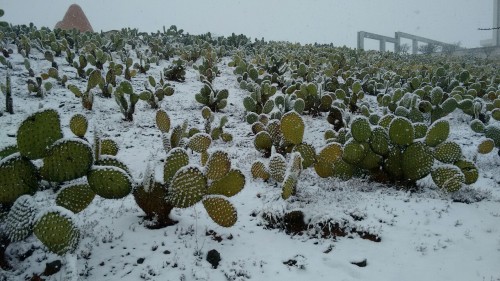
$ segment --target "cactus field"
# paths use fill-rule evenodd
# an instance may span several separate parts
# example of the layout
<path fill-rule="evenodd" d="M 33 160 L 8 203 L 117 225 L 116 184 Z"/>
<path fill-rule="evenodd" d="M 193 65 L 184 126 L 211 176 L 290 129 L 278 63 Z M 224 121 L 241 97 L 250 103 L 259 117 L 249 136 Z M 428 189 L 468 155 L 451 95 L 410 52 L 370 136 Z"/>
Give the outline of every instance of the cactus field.
<path fill-rule="evenodd" d="M 215 36 L 211 34 L 191 35 L 174 26 L 150 33 L 128 28 L 113 32 L 89 33 L 3 24 L 0 31 L 0 280 L 496 280 L 500 280 L 500 62 L 499 58 L 456 57 L 448 54 L 416 55 L 385 53 L 315 44 L 306 45 L 252 39 L 243 35 Z M 206 257 L 215 249 L 222 259 L 216 263 Z M 62 263 L 55 273 L 46 270 L 54 262 Z"/>

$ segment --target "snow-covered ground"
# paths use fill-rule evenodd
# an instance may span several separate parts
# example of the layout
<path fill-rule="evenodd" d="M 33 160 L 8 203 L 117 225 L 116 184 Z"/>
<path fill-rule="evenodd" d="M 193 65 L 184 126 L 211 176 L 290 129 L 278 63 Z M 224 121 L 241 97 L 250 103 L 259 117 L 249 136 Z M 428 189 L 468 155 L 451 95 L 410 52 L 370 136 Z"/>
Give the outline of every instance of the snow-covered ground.
<path fill-rule="evenodd" d="M 82 212 L 77 214 L 83 237 L 76 252 L 77 261 L 68 257 L 68 264 L 75 264 L 81 280 L 379 280 L 442 280 L 485 281 L 500 280 L 500 158 L 495 151 L 487 155 L 476 155 L 477 138 L 462 120 L 466 117 L 456 112 L 448 117 L 454 129 L 449 137 L 460 143 L 467 158 L 475 158 L 480 171 L 480 180 L 470 187 L 488 196 L 486 200 L 470 204 L 453 202 L 451 196 L 438 190 L 428 177 L 419 182 L 425 187 L 421 192 L 411 193 L 360 179 L 345 181 L 318 178 L 312 169 L 304 171 L 299 178 L 297 196 L 288 201 L 281 200 L 281 189 L 252 178 L 250 172 L 251 163 L 262 157 L 253 147 L 253 135 L 246 121 L 242 100 L 247 94 L 240 89 L 235 76 L 227 65 L 230 59 L 224 57 L 218 66 L 222 74 L 214 80 L 215 89 L 229 89 L 228 106 L 222 111 L 229 119 L 226 130 L 235 137 L 231 143 L 213 142 L 212 147 L 228 151 L 234 165 L 246 175 L 246 187 L 230 200 L 238 209 L 238 222 L 231 228 L 224 228 L 214 223 L 200 204 L 187 209 L 174 209 L 171 216 L 180 223 L 156 231 L 145 228 L 141 217 L 143 213 L 131 195 L 119 200 L 106 200 L 98 197 Z M 0 118 L 0 147 L 14 144 L 17 127 L 24 118 L 41 108 L 55 108 L 60 114 L 65 136 L 71 136 L 68 123 L 74 113 L 83 113 L 90 120 L 88 136 L 96 129 L 119 144 L 118 158 L 128 165 L 134 179 L 140 181 L 149 160 L 155 163 L 156 172 L 160 175 L 166 154 L 163 149 L 159 130 L 155 127 L 155 111 L 145 102 L 138 102 L 133 122 L 124 122 L 115 100 L 95 96 L 93 111 L 86 111 L 70 91 L 57 85 L 42 99 L 28 95 L 26 83 L 28 78 L 21 55 L 15 53 L 11 60 L 15 66 L 12 75 L 15 115 L 4 114 Z M 25 241 L 11 244 L 6 251 L 15 272 L 0 271 L 8 280 L 29 280 L 33 274 L 42 274 L 47 263 L 62 258 L 47 252 L 33 235 Z M 175 94 L 162 102 L 161 107 L 167 111 L 175 125 L 187 119 L 191 127 L 204 128 L 199 105 L 193 97 L 202 87 L 197 71 L 188 66 L 185 83 L 174 82 Z M 299 235 L 289 235 L 279 229 L 267 229 L 263 214 L 281 214 L 293 210 L 302 210 L 311 228 Z M 316 226 L 329 221 L 343 223 L 346 227 L 378 236 L 379 242 L 363 239 L 357 233 L 342 237 L 323 237 Z M 306 140 L 318 148 L 325 144 L 322 135 L 328 125 L 321 117 L 313 118 L 306 115 Z M 76 79 L 74 69 L 59 58 L 60 69 L 70 77 L 69 83 L 84 87 L 83 81 Z M 35 60 L 30 61 L 36 74 L 51 67 L 40 53 L 34 51 Z M 217 250 L 223 259 L 215 270 L 205 259 L 211 249 Z M 41 205 L 53 205 L 54 195 L 49 191 L 36 193 L 35 198 Z M 159 79 L 160 70 L 172 63 L 163 61 L 159 66 L 153 65 L 147 74 Z M 65 280 L 67 269 L 63 269 L 45 280 Z M 132 82 L 139 90 L 148 76 L 139 74 Z M 6 68 L 0 67 L 0 79 L 4 80 Z M 366 261 L 365 267 L 352 264 Z M 5 101 L 2 97 L 0 107 L 4 109 Z"/>

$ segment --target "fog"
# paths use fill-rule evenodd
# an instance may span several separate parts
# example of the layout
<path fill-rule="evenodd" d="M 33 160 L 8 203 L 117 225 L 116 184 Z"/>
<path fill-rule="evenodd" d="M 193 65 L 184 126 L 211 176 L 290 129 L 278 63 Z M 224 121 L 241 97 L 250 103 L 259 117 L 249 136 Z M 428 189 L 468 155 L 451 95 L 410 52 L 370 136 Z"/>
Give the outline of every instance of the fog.
<path fill-rule="evenodd" d="M 149 0 L 145 1 L 115 0 L 98 1 L 94 0 L 78 1 L 52 0 L 39 1 L 29 0 L 4 0 L 1 6 L 6 11 L 2 20 L 15 24 L 26 24 L 33 22 L 37 27 L 46 26 L 52 28 L 64 15 L 68 7 L 73 3 L 79 4 L 85 12 L 95 31 L 104 31 L 126 27 L 137 28 L 142 31 L 153 32 L 174 25 L 192 34 L 211 32 L 218 35 L 244 34 L 253 38 L 264 38 L 268 40 L 283 40 L 302 43 L 332 43 L 338 46 L 356 47 L 356 33 L 361 30 L 394 37 L 394 31 L 401 31 L 449 43 L 460 42 L 462 47 L 479 47 L 479 40 L 491 38 L 491 31 L 478 31 L 479 27 L 492 27 L 492 9 L 493 5 L 491 0 L 422 0 L 418 1 L 396 0 L 255 0 L 248 1 L 230 0 Z M 378 48 L 378 41 L 366 40 L 365 49 Z"/>

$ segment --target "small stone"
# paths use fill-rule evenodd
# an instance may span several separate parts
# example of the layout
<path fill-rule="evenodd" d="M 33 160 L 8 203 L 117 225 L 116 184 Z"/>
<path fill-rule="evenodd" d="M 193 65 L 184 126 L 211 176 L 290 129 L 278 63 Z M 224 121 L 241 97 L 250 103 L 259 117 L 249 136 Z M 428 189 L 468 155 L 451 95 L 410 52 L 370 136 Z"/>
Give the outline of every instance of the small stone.
<path fill-rule="evenodd" d="M 353 264 L 359 267 L 366 267 L 367 265 L 367 259 L 363 259 L 362 261 L 352 261 L 351 264 Z"/>
<path fill-rule="evenodd" d="M 145 259 L 146 258 L 140 258 L 137 260 L 137 264 L 143 264 Z"/>
<path fill-rule="evenodd" d="M 163 250 L 163 254 L 167 255 L 171 253 L 169 250 L 165 250 L 164 252 Z"/>
<path fill-rule="evenodd" d="M 50 276 L 60 271 L 62 264 L 60 260 L 55 260 L 55 261 L 47 263 L 45 269 L 43 273 L 44 276 Z"/>
<path fill-rule="evenodd" d="M 221 259 L 219 252 L 214 249 L 211 249 L 207 254 L 206 260 L 212 265 L 212 268 L 216 269 L 218 266 Z"/>

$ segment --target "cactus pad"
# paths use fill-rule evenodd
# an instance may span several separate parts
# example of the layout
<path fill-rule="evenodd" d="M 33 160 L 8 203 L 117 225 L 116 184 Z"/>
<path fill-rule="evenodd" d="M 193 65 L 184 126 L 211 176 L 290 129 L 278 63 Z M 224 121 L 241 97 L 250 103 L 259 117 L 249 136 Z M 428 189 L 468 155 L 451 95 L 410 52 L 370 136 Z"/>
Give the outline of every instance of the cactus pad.
<path fill-rule="evenodd" d="M 443 167 L 438 167 L 432 170 L 431 175 L 434 182 L 438 187 L 445 190 L 449 192 L 454 192 L 459 190 L 462 186 L 465 181 L 465 177 L 458 167 L 452 166 L 445 166 Z"/>
<path fill-rule="evenodd" d="M 493 140 L 495 144 L 495 146 L 500 148 L 500 126 L 492 124 L 485 127 L 485 137 Z"/>
<path fill-rule="evenodd" d="M 413 141 L 415 136 L 414 129 L 412 123 L 408 119 L 401 117 L 395 117 L 391 122 L 388 129 L 389 133 L 389 137 L 392 143 L 397 145 L 404 146 L 410 145 Z"/>
<path fill-rule="evenodd" d="M 282 182 L 284 179 L 285 174 L 287 165 L 284 157 L 280 154 L 273 154 L 270 159 L 269 162 L 269 171 L 271 178 L 277 182 Z"/>
<path fill-rule="evenodd" d="M 194 166 L 185 166 L 178 171 L 173 178 L 171 182 L 170 187 L 168 199 L 175 207 L 182 208 L 186 208 L 192 206 L 201 200 L 206 195 L 207 191 L 207 180 L 199 168 Z"/>
<path fill-rule="evenodd" d="M 453 164 L 458 167 L 464 175 L 465 179 L 465 184 L 472 184 L 476 182 L 479 176 L 478 170 L 476 166 L 475 166 L 473 162 L 463 159 L 462 159 L 458 161 Z"/>
<path fill-rule="evenodd" d="M 100 154 L 103 155 L 107 155 L 116 156 L 118 152 L 119 149 L 117 144 L 114 140 L 110 139 L 102 139 L 100 142 Z"/>
<path fill-rule="evenodd" d="M 367 118 L 363 116 L 358 116 L 352 121 L 351 126 L 351 133 L 354 139 L 359 142 L 366 142 L 370 139 L 371 133 L 371 129 L 370 124 Z"/>
<path fill-rule="evenodd" d="M 368 143 L 362 143 L 352 140 L 347 142 L 344 146 L 344 151 L 342 155 L 342 159 L 348 163 L 352 164 L 356 164 L 362 161 L 366 155 L 369 148 L 367 144 Z"/>
<path fill-rule="evenodd" d="M 415 139 L 417 139 L 424 138 L 426 135 L 428 130 L 428 126 L 424 123 L 415 123 L 413 124 L 415 131 Z"/>
<path fill-rule="evenodd" d="M 217 197 L 210 197 L 203 200 L 203 204 L 208 214 L 213 221 L 219 225 L 225 227 L 230 227 L 234 225 L 237 220 L 237 212 L 233 205 L 230 202 L 223 198 Z"/>
<path fill-rule="evenodd" d="M 303 138 L 304 132 L 305 127 L 304 122 L 300 115 L 294 111 L 291 111 L 283 115 L 281 119 L 281 131 L 285 140 L 290 143 L 297 145 L 301 143 Z"/>
<path fill-rule="evenodd" d="M 259 161 L 255 161 L 252 165 L 251 169 L 252 177 L 255 179 L 260 178 L 266 181 L 270 178 L 270 175 L 265 166 L 263 162 Z"/>
<path fill-rule="evenodd" d="M 17 145 L 21 154 L 30 159 L 37 159 L 45 157 L 47 154 L 47 148 L 53 144 L 54 142 L 63 137 L 60 124 L 60 117 L 56 110 L 49 109 L 47 110 L 41 111 L 34 114 L 29 117 L 22 122 L 17 132 Z"/>
<path fill-rule="evenodd" d="M 187 153 L 184 149 L 180 148 L 173 148 L 168 154 L 165 160 L 164 169 L 164 183 L 169 184 L 172 179 L 177 172 L 179 170 L 183 167 L 189 164 L 189 157 Z"/>
<path fill-rule="evenodd" d="M 147 181 L 144 185 L 137 187 L 133 192 L 134 199 L 139 207 L 143 210 L 146 215 L 145 218 L 153 223 L 146 224 L 146 227 L 151 228 L 158 228 L 174 224 L 176 222 L 170 219 L 169 215 L 174 206 L 170 202 L 165 199 L 168 195 L 168 190 L 163 184 L 152 181 L 151 182 Z"/>
<path fill-rule="evenodd" d="M 451 164 L 455 163 L 457 161 L 462 158 L 462 151 L 460 145 L 454 142 L 448 141 L 449 142 L 444 142 L 437 146 L 434 151 L 434 157 L 438 160 L 444 163 Z"/>
<path fill-rule="evenodd" d="M 350 164 L 346 162 L 342 159 L 338 159 L 333 165 L 333 176 L 339 178 L 343 180 L 347 180 L 351 179 L 354 174 L 355 170 L 355 166 Z"/>
<path fill-rule="evenodd" d="M 316 161 L 316 153 L 314 148 L 311 144 L 302 143 L 293 147 L 293 152 L 299 152 L 303 160 L 302 163 L 304 169 L 305 169 L 313 165 Z"/>
<path fill-rule="evenodd" d="M 209 158 L 207 162 L 206 169 L 206 175 L 209 180 L 213 180 L 215 181 L 223 178 L 229 171 L 231 167 L 231 162 L 229 157 L 227 153 L 223 151 L 219 150 L 212 153 Z"/>
<path fill-rule="evenodd" d="M 33 233 L 33 228 L 34 222 L 38 209 L 36 203 L 31 196 L 27 195 L 23 195 L 18 198 L 14 203 L 10 209 L 5 221 L 5 232 L 7 236 L 11 242 L 17 242 L 22 240 L 26 238 Z"/>
<path fill-rule="evenodd" d="M 494 149 L 495 145 L 494 141 L 492 139 L 488 138 L 485 138 L 478 146 L 478 153 L 485 154 L 489 153 Z"/>
<path fill-rule="evenodd" d="M 372 132 L 371 140 L 370 143 L 370 147 L 373 151 L 374 152 L 382 156 L 388 155 L 389 151 L 389 138 L 386 131 L 383 127 L 375 127 Z"/>
<path fill-rule="evenodd" d="M 227 197 L 233 196 L 240 192 L 244 188 L 245 182 L 245 177 L 240 170 L 232 169 L 222 178 L 216 181 L 213 181 L 208 188 L 207 194 L 214 195 L 223 195 Z"/>
<path fill-rule="evenodd" d="M 19 152 L 19 150 L 16 145 L 9 145 L 0 150 L 0 160 L 17 152 Z"/>
<path fill-rule="evenodd" d="M 416 142 L 412 144 L 403 152 L 401 166 L 403 173 L 404 178 L 411 181 L 415 181 L 425 177 L 431 172 L 432 167 L 434 160 L 430 148 L 421 142 Z"/>
<path fill-rule="evenodd" d="M 122 162 L 115 157 L 113 156 L 107 155 L 103 155 L 105 156 L 101 156 L 95 163 L 95 165 L 104 166 L 113 166 L 122 169 L 130 175 L 131 174 L 127 166 Z"/>
<path fill-rule="evenodd" d="M 79 230 L 74 222 L 73 215 L 68 211 L 60 207 L 53 207 L 39 217 L 34 226 L 34 233 L 39 240 L 52 252 L 61 256 L 69 252 L 73 252 L 76 248 L 78 244 L 80 236 Z"/>
<path fill-rule="evenodd" d="M 71 117 L 69 126 L 70 126 L 71 131 L 78 137 L 83 138 L 86 132 L 87 132 L 88 124 L 87 118 L 84 115 L 80 114 L 76 114 Z"/>
<path fill-rule="evenodd" d="M 330 177 L 334 175 L 333 167 L 333 163 L 326 161 L 318 160 L 314 165 L 314 167 L 316 174 L 322 178 L 325 178 Z"/>
<path fill-rule="evenodd" d="M 203 133 L 197 133 L 190 138 L 187 146 L 192 150 L 198 153 L 201 153 L 207 150 L 210 145 L 211 145 L 212 139 L 209 134 Z"/>
<path fill-rule="evenodd" d="M 69 210 L 76 214 L 80 212 L 86 208 L 93 200 L 95 196 L 94 192 L 89 185 L 85 184 L 73 184 L 61 188 L 57 195 L 56 200 L 56 204 Z"/>
<path fill-rule="evenodd" d="M 22 195 L 35 193 L 38 188 L 38 173 L 36 168 L 32 163 L 32 162 L 23 157 L 18 154 L 14 154 L 1 160 L 0 163 L 0 204 L 5 205 L 9 205 L 15 202 L 16 199 Z"/>
<path fill-rule="evenodd" d="M 433 123 L 429 129 L 425 138 L 425 142 L 428 146 L 433 147 L 435 147 L 446 140 L 448 137 L 450 130 L 450 126 L 448 122 L 444 120 L 439 120 L 434 123 Z"/>
<path fill-rule="evenodd" d="M 171 124 L 171 120 L 169 116 L 165 110 L 161 109 L 156 112 L 156 124 L 159 130 L 163 133 L 168 133 L 170 129 Z"/>
<path fill-rule="evenodd" d="M 485 126 L 483 122 L 477 119 L 475 119 L 471 121 L 470 126 L 473 131 L 477 133 L 483 133 L 485 129 Z"/>
<path fill-rule="evenodd" d="M 125 171 L 119 168 L 111 166 L 94 166 L 88 174 L 87 176 L 88 182 L 92 190 L 98 195 L 104 198 L 109 199 L 117 199 L 122 198 L 126 196 L 131 192 L 132 188 L 132 181 Z"/>
<path fill-rule="evenodd" d="M 78 139 L 62 139 L 55 143 L 49 148 L 47 157 L 44 158 L 44 163 L 40 170 L 40 174 L 45 180 L 53 182 L 61 182 L 76 179 L 86 175 L 93 163 L 93 155 L 91 147 L 85 142 Z"/>
<path fill-rule="evenodd" d="M 285 201 L 286 200 L 290 197 L 296 194 L 296 190 L 297 180 L 295 177 L 290 174 L 288 174 L 285 178 L 283 182 L 282 189 L 282 197 Z"/>
<path fill-rule="evenodd" d="M 334 143 L 330 143 L 323 147 L 319 153 L 317 158 L 319 162 L 328 163 L 332 164 L 340 158 L 341 158 L 343 154 L 343 150 L 342 146 L 338 143 L 332 142 Z"/>

